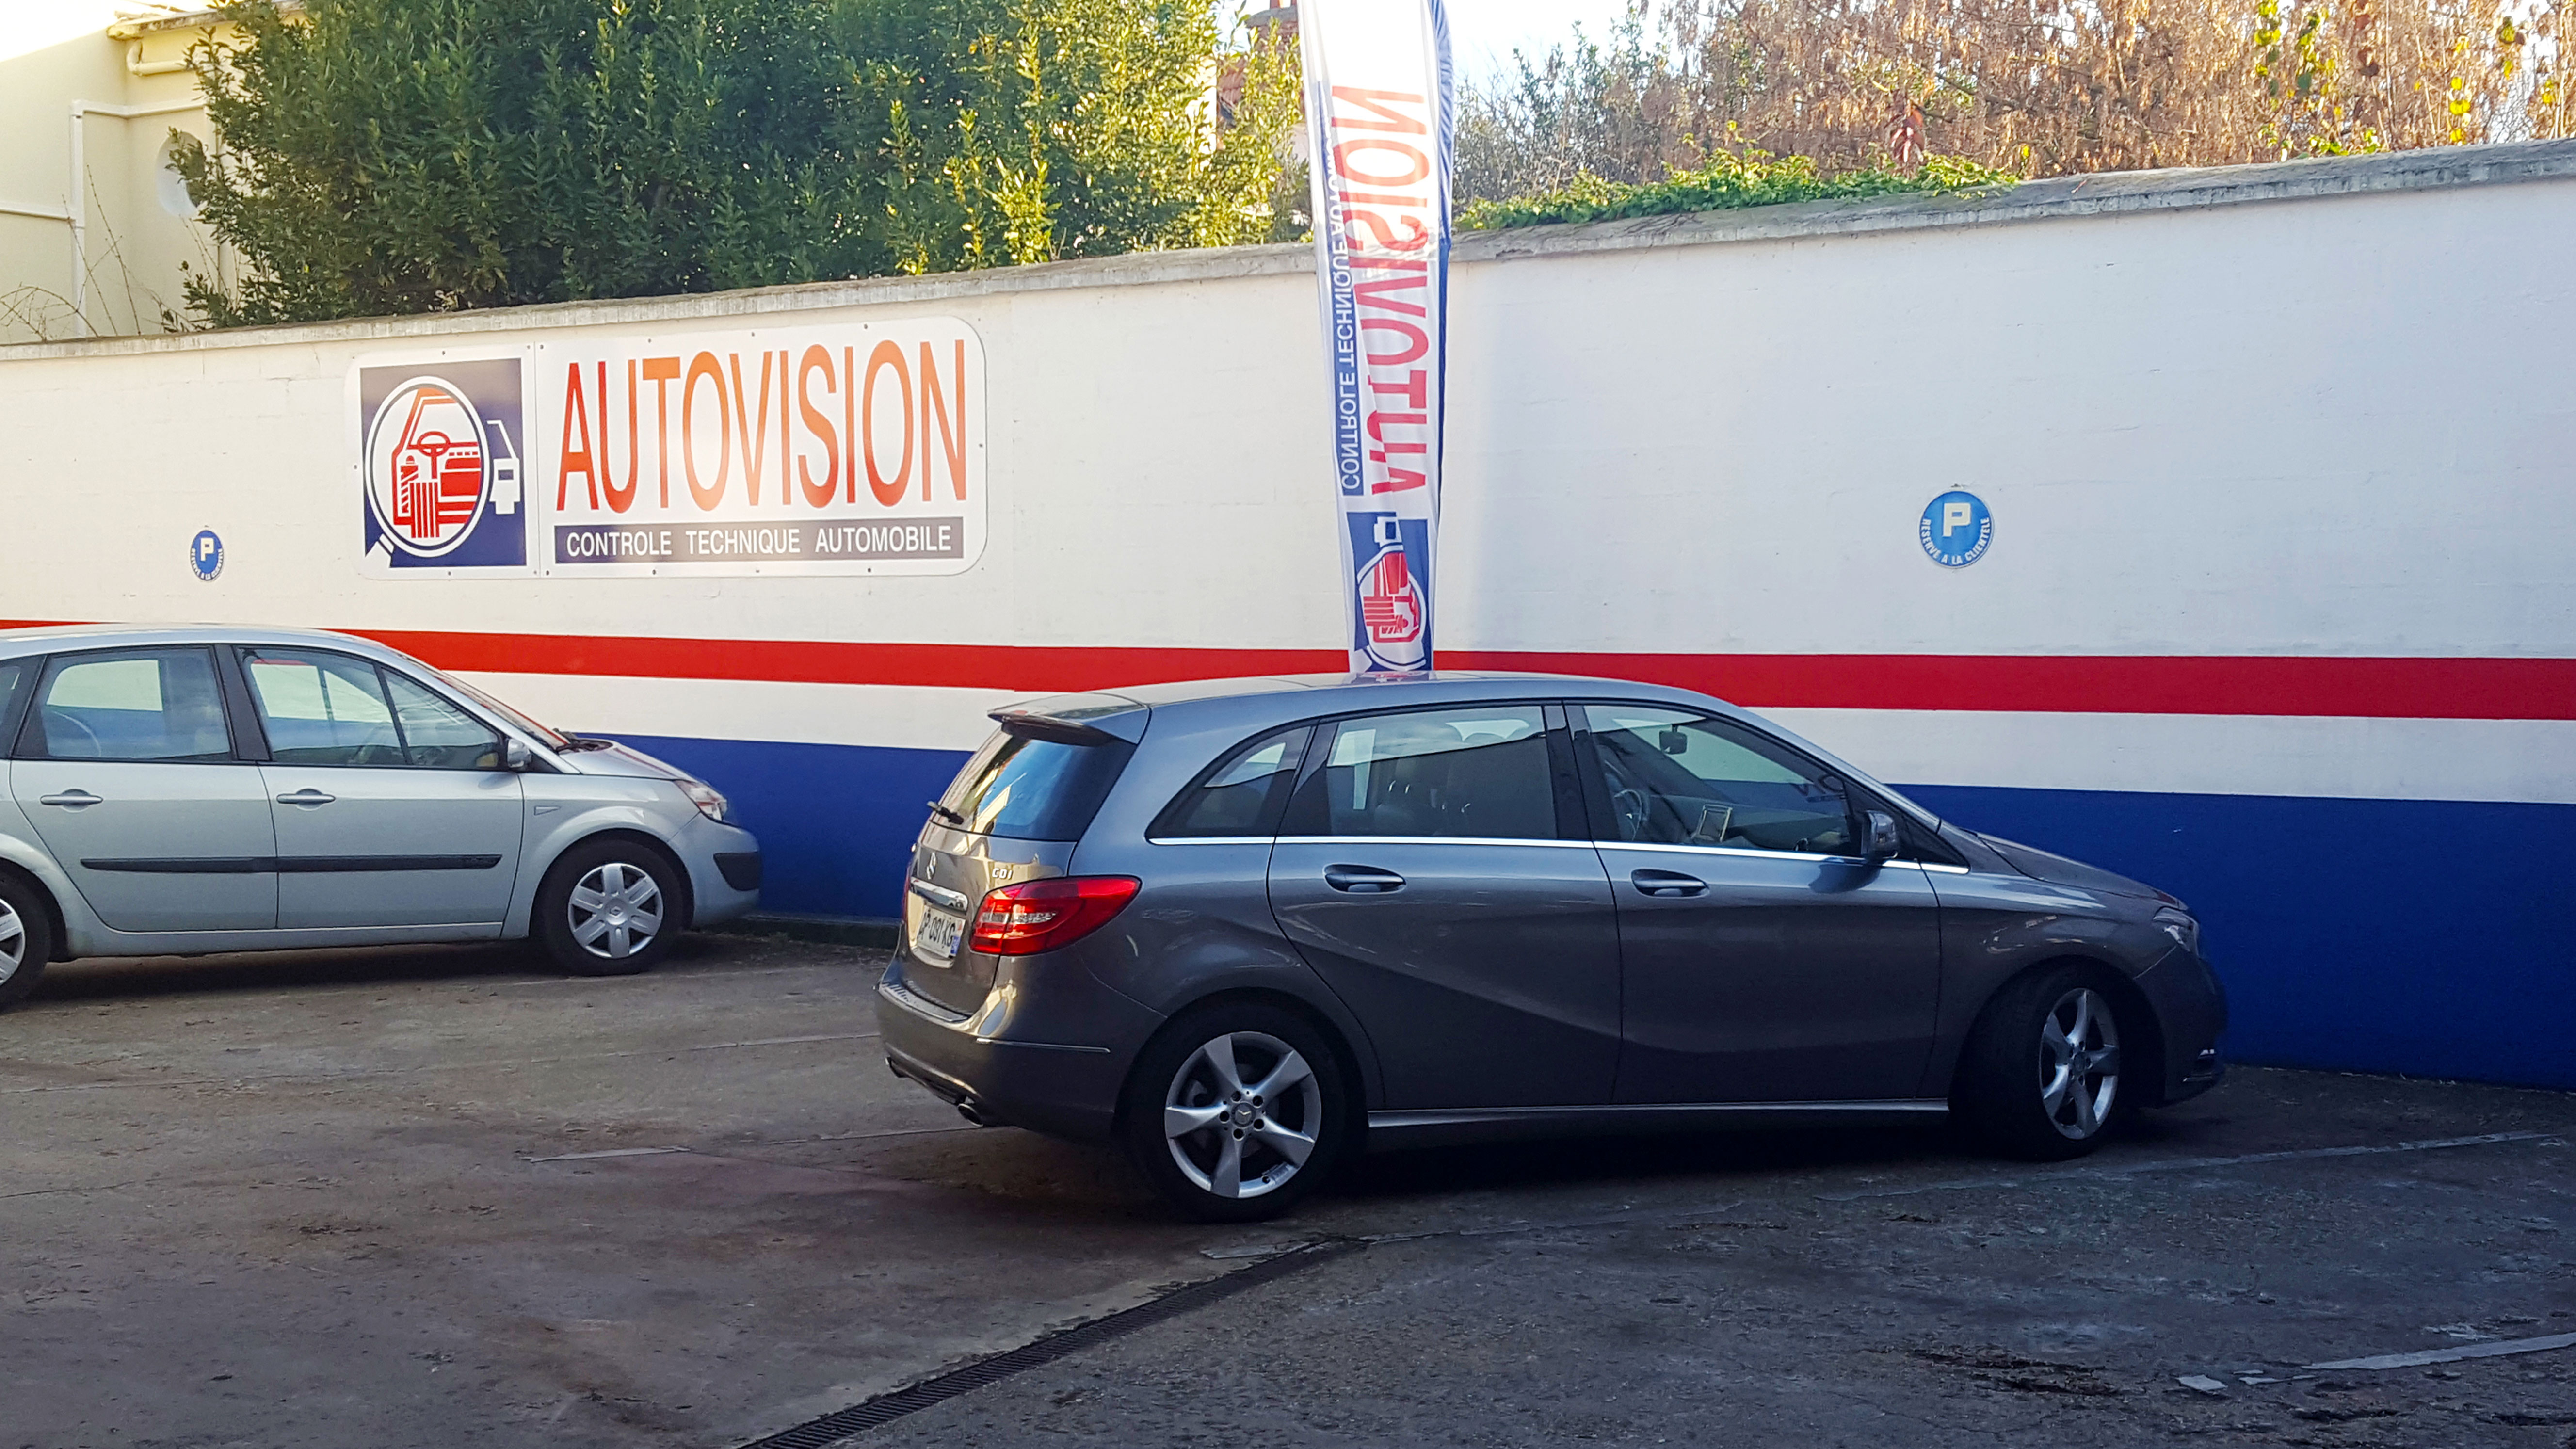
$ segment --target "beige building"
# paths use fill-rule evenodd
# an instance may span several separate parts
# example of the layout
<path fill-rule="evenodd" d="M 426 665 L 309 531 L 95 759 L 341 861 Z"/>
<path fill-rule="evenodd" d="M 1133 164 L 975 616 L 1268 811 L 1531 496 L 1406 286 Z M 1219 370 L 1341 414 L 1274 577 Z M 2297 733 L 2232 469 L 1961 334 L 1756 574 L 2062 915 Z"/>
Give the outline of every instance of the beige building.
<path fill-rule="evenodd" d="M 91 7 L 75 0 L 46 6 L 20 6 L 0 12 L 0 341 L 0 343 L 168 331 L 183 309 L 183 266 L 229 279 L 232 261 L 202 224 L 169 160 L 174 129 L 210 139 L 197 81 L 185 61 L 191 47 L 227 29 L 213 11 L 178 7 Z"/>

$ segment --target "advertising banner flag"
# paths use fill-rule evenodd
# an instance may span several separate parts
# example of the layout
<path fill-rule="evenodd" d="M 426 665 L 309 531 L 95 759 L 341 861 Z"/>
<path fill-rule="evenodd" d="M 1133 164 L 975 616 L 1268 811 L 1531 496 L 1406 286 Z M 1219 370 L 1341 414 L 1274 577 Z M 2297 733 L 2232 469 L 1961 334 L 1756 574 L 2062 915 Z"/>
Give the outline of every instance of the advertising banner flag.
<path fill-rule="evenodd" d="M 1299 18 L 1320 299 L 1332 382 L 1334 447 L 1342 564 L 1353 673 L 1414 673 L 1432 668 L 1434 559 L 1441 481 L 1447 263 L 1450 250 L 1454 99 L 1443 0 L 1301 0 Z"/>

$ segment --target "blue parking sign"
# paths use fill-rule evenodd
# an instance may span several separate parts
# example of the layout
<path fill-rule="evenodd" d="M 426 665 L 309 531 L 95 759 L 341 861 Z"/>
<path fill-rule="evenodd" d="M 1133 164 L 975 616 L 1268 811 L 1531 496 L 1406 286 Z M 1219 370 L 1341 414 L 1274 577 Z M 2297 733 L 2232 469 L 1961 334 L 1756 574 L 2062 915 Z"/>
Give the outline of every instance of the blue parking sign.
<path fill-rule="evenodd" d="M 191 541 L 189 559 L 192 570 L 201 581 L 211 582 L 221 573 L 225 559 L 223 542 L 215 532 L 210 529 L 200 531 Z"/>
<path fill-rule="evenodd" d="M 1975 494 L 1955 489 L 1937 496 L 1923 511 L 1918 532 L 1922 548 L 1935 563 L 1948 568 L 1964 567 L 1977 561 L 1986 552 L 1994 533 L 1994 519 L 1989 509 Z"/>

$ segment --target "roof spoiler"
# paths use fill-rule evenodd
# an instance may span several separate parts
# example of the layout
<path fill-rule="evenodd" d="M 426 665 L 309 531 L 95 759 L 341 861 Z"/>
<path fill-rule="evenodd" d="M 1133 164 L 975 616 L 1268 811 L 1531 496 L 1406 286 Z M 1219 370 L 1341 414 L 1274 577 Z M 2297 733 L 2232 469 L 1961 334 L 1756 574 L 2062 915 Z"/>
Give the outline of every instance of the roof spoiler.
<path fill-rule="evenodd" d="M 1079 720 L 1017 708 L 991 710 L 988 716 L 1006 731 L 1015 735 L 1074 745 L 1099 745 L 1125 743 L 1119 736 Z"/>

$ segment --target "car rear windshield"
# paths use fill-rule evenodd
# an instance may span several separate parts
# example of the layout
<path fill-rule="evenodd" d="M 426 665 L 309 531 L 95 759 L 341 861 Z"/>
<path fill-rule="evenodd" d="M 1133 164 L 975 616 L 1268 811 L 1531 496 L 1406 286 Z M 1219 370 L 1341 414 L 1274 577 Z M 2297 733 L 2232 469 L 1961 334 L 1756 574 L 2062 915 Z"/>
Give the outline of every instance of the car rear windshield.
<path fill-rule="evenodd" d="M 1133 746 L 1118 740 L 1078 743 L 1032 737 L 1006 728 L 995 732 L 963 769 L 939 803 L 945 823 L 991 836 L 1046 841 L 1079 840 L 1133 753 Z"/>

